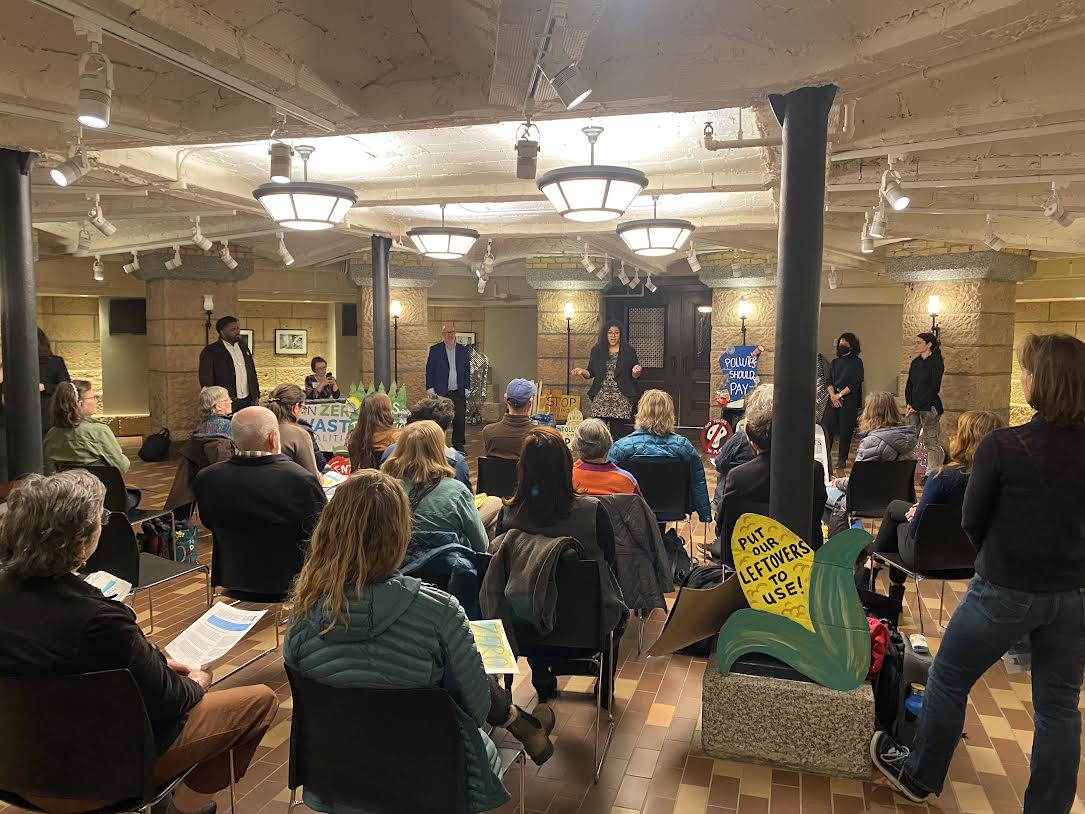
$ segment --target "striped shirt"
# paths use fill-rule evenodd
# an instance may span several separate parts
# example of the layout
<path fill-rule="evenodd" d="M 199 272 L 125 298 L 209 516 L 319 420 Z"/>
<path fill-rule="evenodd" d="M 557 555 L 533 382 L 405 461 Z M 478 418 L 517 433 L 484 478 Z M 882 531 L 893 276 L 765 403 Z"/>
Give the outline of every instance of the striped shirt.
<path fill-rule="evenodd" d="M 617 494 L 634 494 L 641 496 L 637 481 L 631 473 L 610 462 L 599 464 L 579 460 L 574 464 L 572 478 L 574 486 L 579 492 L 594 496 Z"/>

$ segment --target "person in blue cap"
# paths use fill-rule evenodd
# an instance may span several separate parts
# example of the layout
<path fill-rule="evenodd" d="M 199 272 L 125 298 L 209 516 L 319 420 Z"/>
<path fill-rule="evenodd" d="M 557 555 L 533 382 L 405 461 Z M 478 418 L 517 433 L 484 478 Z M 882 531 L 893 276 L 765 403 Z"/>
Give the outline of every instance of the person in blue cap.
<path fill-rule="evenodd" d="M 524 437 L 533 426 L 530 416 L 533 400 L 537 391 L 535 384 L 527 379 L 515 378 L 508 384 L 503 399 L 508 411 L 501 420 L 485 427 L 482 433 L 485 456 L 508 459 L 518 459 Z"/>

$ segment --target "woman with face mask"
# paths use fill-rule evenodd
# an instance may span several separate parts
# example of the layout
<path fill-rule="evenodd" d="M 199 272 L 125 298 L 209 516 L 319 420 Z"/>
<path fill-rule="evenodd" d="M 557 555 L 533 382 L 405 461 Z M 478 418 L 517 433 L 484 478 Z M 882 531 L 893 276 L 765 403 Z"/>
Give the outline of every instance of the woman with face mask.
<path fill-rule="evenodd" d="M 859 340 L 853 333 L 845 332 L 837 339 L 836 354 L 829 367 L 827 386 L 829 401 L 826 406 L 822 421 L 826 436 L 827 454 L 831 456 L 834 440 L 839 435 L 840 443 L 836 466 L 838 470 L 845 467 L 862 400 L 862 385 L 864 378 L 864 367 L 860 354 L 861 349 Z"/>

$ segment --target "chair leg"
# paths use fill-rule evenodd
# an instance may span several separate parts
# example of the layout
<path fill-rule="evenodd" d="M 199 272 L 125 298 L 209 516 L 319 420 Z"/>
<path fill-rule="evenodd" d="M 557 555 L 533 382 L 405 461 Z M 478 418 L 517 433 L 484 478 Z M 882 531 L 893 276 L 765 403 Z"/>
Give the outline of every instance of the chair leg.
<path fill-rule="evenodd" d="M 213 593 L 210 581 L 210 574 L 209 569 L 205 573 L 205 580 L 207 599 L 207 608 L 210 609 L 213 601 Z"/>
<path fill-rule="evenodd" d="M 942 622 L 944 610 L 944 596 L 946 584 L 946 580 L 942 580 L 941 586 L 939 608 L 938 627 L 942 630 Z"/>
<path fill-rule="evenodd" d="M 229 765 L 229 773 L 230 805 L 230 814 L 235 814 L 236 810 L 235 805 L 235 777 L 234 756 L 233 749 L 231 748 L 228 753 Z"/>
<path fill-rule="evenodd" d="M 519 810 L 520 814 L 526 814 L 526 754 L 522 749 L 517 759 L 520 761 L 520 776 L 519 783 L 520 801 Z"/>
<path fill-rule="evenodd" d="M 613 735 L 613 726 L 609 724 L 607 738 L 602 745 L 602 749 L 600 753 L 600 744 L 602 721 L 602 695 L 604 671 L 604 662 L 611 670 L 617 666 L 613 664 L 614 658 L 614 635 L 612 630 L 607 636 L 606 646 L 609 653 L 609 658 L 604 658 L 601 652 L 600 657 L 600 663 L 596 695 L 596 705 L 595 738 L 593 756 L 595 767 L 593 784 L 598 784 L 602 766 Z M 613 705 L 613 678 L 611 684 L 611 705 Z M 613 714 L 608 710 L 608 721 L 613 722 Z"/>
<path fill-rule="evenodd" d="M 920 630 L 921 635 L 925 635 L 923 620 L 923 608 L 920 590 L 920 577 L 915 573 L 914 578 L 916 589 L 916 601 Z"/>
<path fill-rule="evenodd" d="M 153 591 L 148 588 L 147 593 L 149 607 L 150 627 L 150 633 L 154 633 L 155 628 L 154 621 L 153 598 Z"/>
<path fill-rule="evenodd" d="M 290 798 L 288 805 L 287 814 L 292 814 L 293 809 L 297 806 L 296 795 L 296 789 L 291 789 Z"/>

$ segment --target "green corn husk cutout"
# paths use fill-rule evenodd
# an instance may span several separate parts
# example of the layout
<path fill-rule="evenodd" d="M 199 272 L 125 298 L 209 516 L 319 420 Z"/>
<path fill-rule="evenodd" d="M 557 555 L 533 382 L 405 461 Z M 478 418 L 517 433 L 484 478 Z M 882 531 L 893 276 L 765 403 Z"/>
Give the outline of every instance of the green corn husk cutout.
<path fill-rule="evenodd" d="M 855 560 L 872 539 L 867 532 L 858 529 L 849 529 L 835 536 L 815 552 L 809 587 L 809 597 L 815 631 L 811 632 L 795 621 L 769 612 L 745 608 L 732 613 L 720 631 L 717 656 L 720 673 L 727 673 L 738 658 L 746 653 L 757 652 L 777 658 L 812 680 L 832 689 L 846 691 L 854 690 L 866 679 L 870 663 L 870 634 L 865 614 L 859 602 L 853 579 Z"/>

